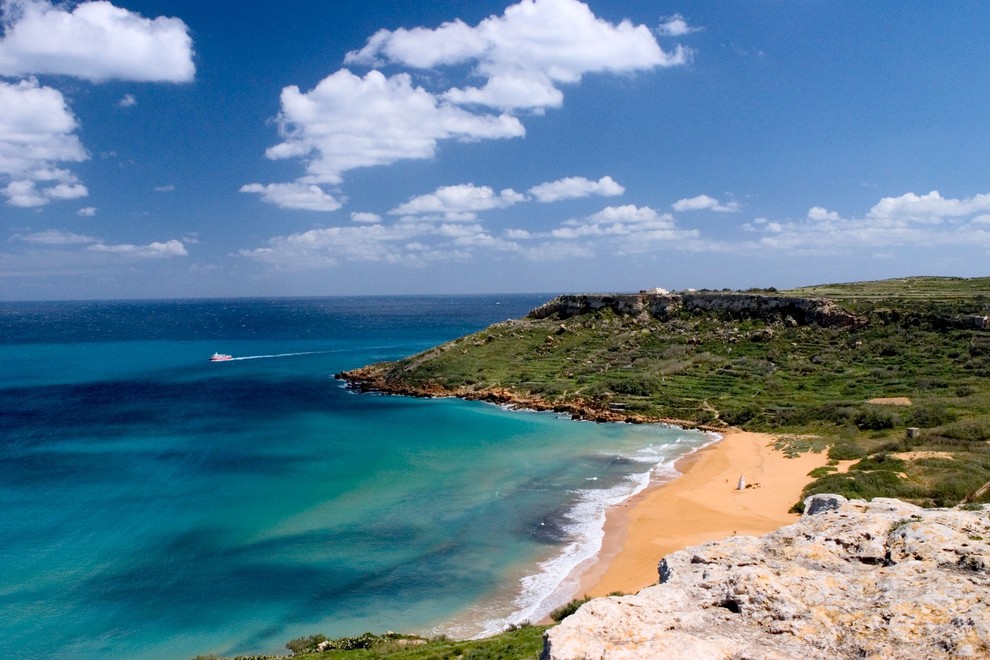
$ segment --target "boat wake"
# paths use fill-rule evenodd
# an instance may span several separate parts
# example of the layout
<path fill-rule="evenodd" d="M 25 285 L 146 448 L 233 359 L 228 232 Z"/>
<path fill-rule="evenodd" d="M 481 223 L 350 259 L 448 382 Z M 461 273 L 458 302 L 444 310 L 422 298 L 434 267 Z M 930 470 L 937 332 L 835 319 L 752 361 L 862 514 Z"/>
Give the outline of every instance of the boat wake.
<path fill-rule="evenodd" d="M 331 352 L 329 351 L 308 351 L 306 352 L 298 352 L 262 355 L 231 357 L 227 361 L 237 361 L 244 360 L 263 359 L 285 357 L 316 354 Z"/>

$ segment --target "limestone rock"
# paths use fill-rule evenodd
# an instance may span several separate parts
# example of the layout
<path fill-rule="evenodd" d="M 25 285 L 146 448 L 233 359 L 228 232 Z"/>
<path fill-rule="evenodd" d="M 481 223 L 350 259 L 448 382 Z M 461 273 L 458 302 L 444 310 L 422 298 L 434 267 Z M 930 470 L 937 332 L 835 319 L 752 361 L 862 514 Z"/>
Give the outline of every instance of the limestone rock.
<path fill-rule="evenodd" d="M 543 660 L 693 658 L 805 658 L 990 658 L 990 510 L 924 509 L 894 499 L 850 500 L 836 496 L 816 496 L 806 501 L 806 513 L 799 522 L 762 537 L 735 537 L 672 553 L 659 562 L 660 583 L 634 595 L 594 599 L 547 633 Z"/>

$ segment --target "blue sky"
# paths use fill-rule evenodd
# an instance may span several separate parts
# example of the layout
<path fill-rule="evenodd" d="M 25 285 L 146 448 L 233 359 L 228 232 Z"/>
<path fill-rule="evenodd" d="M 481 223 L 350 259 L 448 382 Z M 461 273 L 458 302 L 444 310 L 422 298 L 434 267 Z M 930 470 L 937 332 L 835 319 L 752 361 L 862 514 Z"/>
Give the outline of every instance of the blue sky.
<path fill-rule="evenodd" d="M 422 293 L 605 291 L 649 288 L 785 287 L 922 274 L 985 276 L 990 238 L 990 57 L 985 46 L 990 4 L 981 1 L 872 3 L 811 0 L 626 1 L 304 0 L 253 3 L 121 0 L 54 4 L 45 0 L 0 0 L 0 299 L 127 298 Z"/>

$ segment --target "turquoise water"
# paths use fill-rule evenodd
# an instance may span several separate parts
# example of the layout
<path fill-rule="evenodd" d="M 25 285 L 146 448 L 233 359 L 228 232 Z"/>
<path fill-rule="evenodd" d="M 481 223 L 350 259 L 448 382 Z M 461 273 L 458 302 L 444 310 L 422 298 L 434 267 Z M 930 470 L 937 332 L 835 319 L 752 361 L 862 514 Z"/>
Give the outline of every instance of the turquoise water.
<path fill-rule="evenodd" d="M 471 636 L 541 616 L 570 597 L 576 585 L 567 574 L 597 551 L 605 508 L 671 472 L 673 459 L 710 441 L 702 434 L 651 426 L 597 425 L 470 402 L 354 394 L 331 376 L 340 370 L 410 354 L 499 320 L 522 315 L 547 296 L 434 297 L 0 304 L 0 518 L 5 522 L 0 557 L 0 657 L 187 658 L 197 655 L 278 652 L 289 639 L 318 632 L 334 636 L 389 630 Z M 214 350 L 249 359 L 209 363 Z"/>

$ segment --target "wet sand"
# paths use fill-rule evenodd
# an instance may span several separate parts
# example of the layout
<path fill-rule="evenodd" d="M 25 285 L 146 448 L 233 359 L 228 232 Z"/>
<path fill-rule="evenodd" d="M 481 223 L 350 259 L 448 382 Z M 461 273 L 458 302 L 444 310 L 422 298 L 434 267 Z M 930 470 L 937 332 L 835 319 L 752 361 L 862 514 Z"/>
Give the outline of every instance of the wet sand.
<path fill-rule="evenodd" d="M 787 458 L 772 447 L 773 435 L 732 430 L 724 433 L 723 440 L 682 459 L 676 465 L 682 475 L 670 482 L 650 488 L 608 512 L 603 547 L 595 563 L 582 571 L 579 595 L 600 596 L 616 591 L 631 593 L 657 582 L 657 564 L 663 556 L 686 547 L 734 535 L 761 535 L 796 521 L 800 517 L 787 511 L 799 499 L 803 488 L 811 479 L 807 472 L 826 463 L 826 453 L 808 453 L 796 458 Z M 736 489 L 741 475 L 750 487 L 740 490 Z"/>

